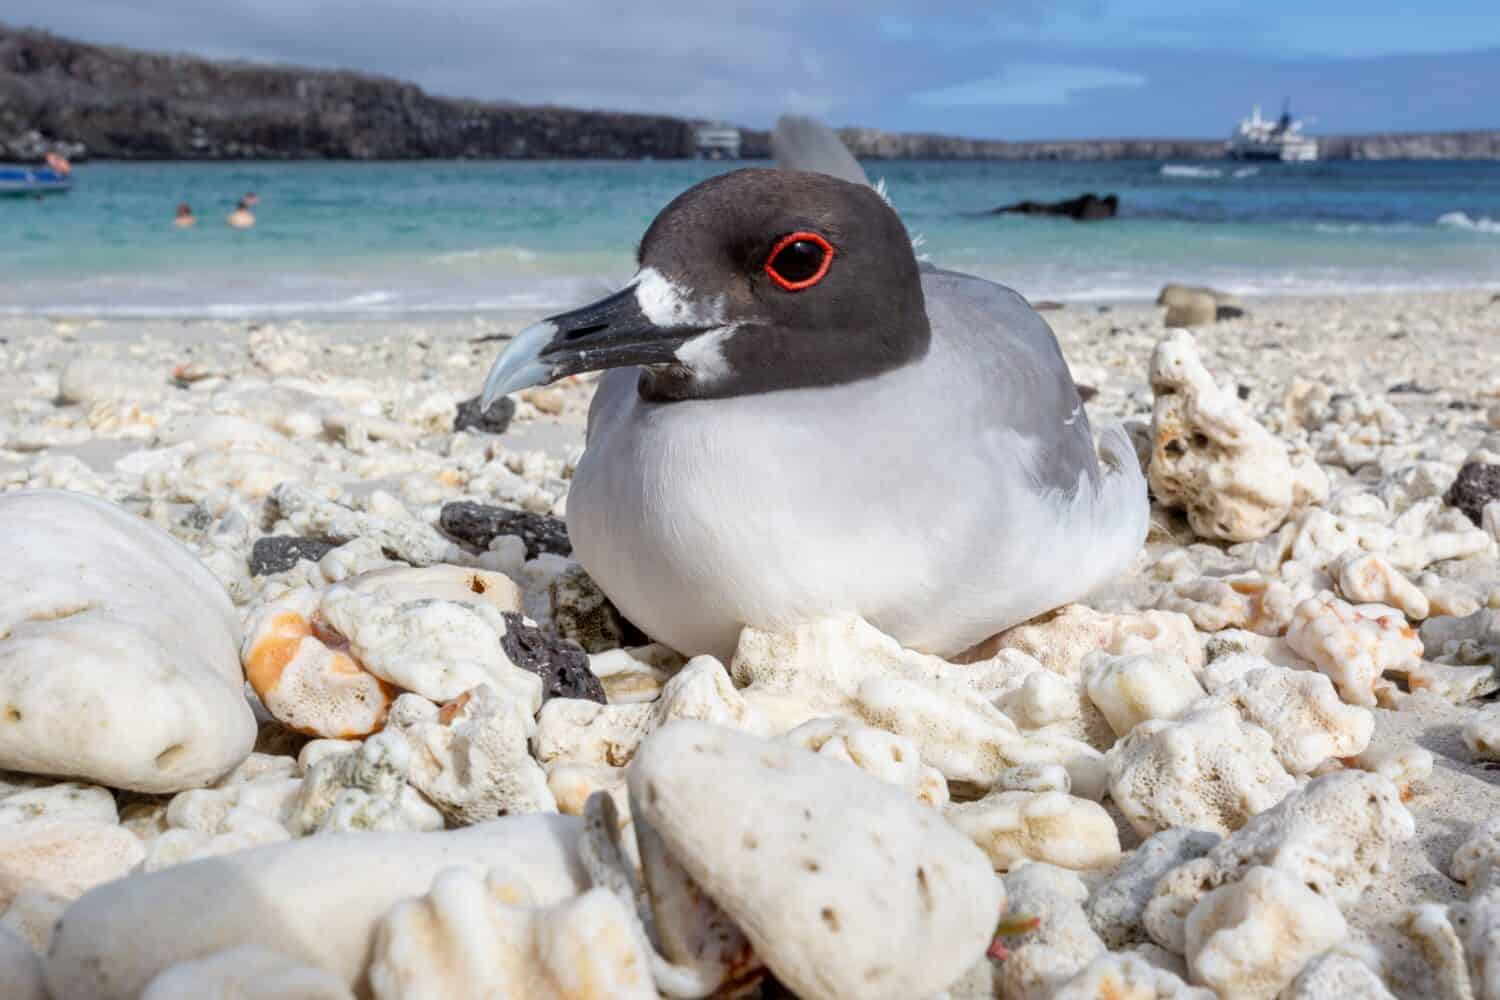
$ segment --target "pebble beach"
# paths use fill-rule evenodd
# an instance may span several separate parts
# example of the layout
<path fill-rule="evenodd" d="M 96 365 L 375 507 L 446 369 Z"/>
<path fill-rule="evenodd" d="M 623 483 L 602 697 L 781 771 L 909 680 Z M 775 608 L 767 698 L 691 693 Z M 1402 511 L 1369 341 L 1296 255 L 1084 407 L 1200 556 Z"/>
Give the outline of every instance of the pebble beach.
<path fill-rule="evenodd" d="M 454 998 L 859 997 L 1041 1000 L 1499 998 L 1500 991 L 1500 542 L 1500 294 L 1487 290 L 1241 298 L 1184 290 L 1163 302 L 1034 302 L 1057 335 L 1096 429 L 1123 421 L 1153 490 L 1151 533 L 1130 572 L 1090 598 L 1006 631 L 953 662 L 906 649 L 858 618 L 817 621 L 784 633 L 745 629 L 732 659 L 683 658 L 623 620 L 571 555 L 564 519 L 595 379 L 575 376 L 480 412 L 474 400 L 491 361 L 537 313 L 256 320 L 13 316 L 0 323 L 0 996 L 22 1000 L 228 998 Z"/>

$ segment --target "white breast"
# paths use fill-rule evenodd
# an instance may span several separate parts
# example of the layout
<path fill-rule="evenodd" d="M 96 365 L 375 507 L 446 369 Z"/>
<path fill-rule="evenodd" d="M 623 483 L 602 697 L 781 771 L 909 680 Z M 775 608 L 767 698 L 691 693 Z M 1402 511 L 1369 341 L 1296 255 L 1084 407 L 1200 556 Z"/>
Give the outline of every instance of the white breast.
<path fill-rule="evenodd" d="M 967 438 L 910 406 L 924 397 L 908 369 L 846 386 L 714 400 L 648 404 L 637 397 L 635 371 L 613 372 L 601 384 L 591 421 L 589 445 L 574 477 L 567 517 L 577 557 L 624 614 L 649 635 L 687 654 L 731 655 L 740 627 L 778 628 L 840 613 L 859 613 L 910 647 L 951 655 L 1002 628 L 1074 598 L 1120 570 L 1140 541 L 1116 546 L 1125 556 L 1100 551 L 1094 496 L 1068 501 L 1028 489 L 1021 469 L 1028 443 L 1003 429 L 972 428 Z M 1144 486 L 1138 519 L 1144 524 Z"/>

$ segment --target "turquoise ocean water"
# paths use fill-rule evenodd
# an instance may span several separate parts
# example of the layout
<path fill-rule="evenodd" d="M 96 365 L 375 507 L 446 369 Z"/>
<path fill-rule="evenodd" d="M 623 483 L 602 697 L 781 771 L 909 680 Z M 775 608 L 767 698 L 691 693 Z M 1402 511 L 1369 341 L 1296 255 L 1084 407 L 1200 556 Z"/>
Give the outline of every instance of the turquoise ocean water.
<path fill-rule="evenodd" d="M 630 275 L 634 245 L 657 210 L 691 183 L 736 165 L 692 162 L 496 162 L 312 163 L 88 163 L 77 168 L 74 192 L 41 200 L 0 199 L 0 315 L 47 313 L 114 315 L 367 315 L 507 309 L 539 310 L 571 304 Z M 1201 282 L 1244 293 L 1302 293 L 1482 286 L 1500 288 L 1500 163 L 1177 164 L 1154 162 L 1059 163 L 888 162 L 866 164 L 872 176 L 886 179 L 893 202 L 933 262 L 997 279 L 1033 298 L 1149 299 L 1166 280 Z M 976 214 L 1009 201 L 1068 197 L 1087 191 L 1121 195 L 1121 218 L 1099 223 Z M 222 223 L 235 198 L 251 189 L 260 196 L 255 229 L 235 232 Z M 189 202 L 201 220 L 195 229 L 177 231 L 169 222 L 179 201 Z"/>

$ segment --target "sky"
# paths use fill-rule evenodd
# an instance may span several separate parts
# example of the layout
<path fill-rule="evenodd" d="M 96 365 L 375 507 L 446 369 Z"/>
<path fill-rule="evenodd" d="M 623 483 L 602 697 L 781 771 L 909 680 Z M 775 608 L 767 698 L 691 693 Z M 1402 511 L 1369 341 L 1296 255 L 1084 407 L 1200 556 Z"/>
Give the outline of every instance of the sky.
<path fill-rule="evenodd" d="M 1220 137 L 1257 102 L 1274 114 L 1288 96 L 1313 133 L 1500 128 L 1500 0 L 1257 0 L 1004 0 L 1000 2 L 851 0 L 215 0 L 4 0 L 0 20 L 91 41 L 257 61 L 356 69 L 414 81 L 431 93 L 524 103 L 667 113 L 764 128 L 786 110 L 815 115 L 832 124 L 1010 139 L 1109 137 Z"/>

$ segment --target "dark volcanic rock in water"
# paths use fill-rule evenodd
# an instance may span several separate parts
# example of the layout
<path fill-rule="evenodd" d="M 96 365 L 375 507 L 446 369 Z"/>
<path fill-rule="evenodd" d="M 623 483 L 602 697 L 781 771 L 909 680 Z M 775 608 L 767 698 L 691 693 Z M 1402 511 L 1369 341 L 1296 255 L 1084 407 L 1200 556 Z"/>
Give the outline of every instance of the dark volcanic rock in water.
<path fill-rule="evenodd" d="M 990 214 L 1014 214 L 1063 216 L 1079 221 L 1097 221 L 1116 217 L 1118 212 L 1119 198 L 1112 194 L 1101 197 L 1090 192 L 1078 197 L 1050 203 L 1045 202 L 1023 201 L 995 208 Z"/>
<path fill-rule="evenodd" d="M 453 426 L 454 432 L 472 429 L 488 433 L 499 434 L 505 433 L 516 411 L 516 401 L 508 395 L 498 400 L 487 410 L 481 409 L 479 396 L 458 403 Z"/>
<path fill-rule="evenodd" d="M 248 562 L 251 576 L 260 576 L 282 572 L 290 569 L 302 560 L 317 561 L 337 546 L 332 543 L 317 539 L 292 536 L 267 536 L 259 539 L 254 543 Z"/>
<path fill-rule="evenodd" d="M 1459 509 L 1477 526 L 1482 526 L 1482 513 L 1486 504 L 1494 500 L 1500 500 L 1500 466 L 1475 462 L 1465 464 L 1444 497 L 1444 502 Z"/>
<path fill-rule="evenodd" d="M 502 647 L 506 655 L 516 666 L 538 675 L 543 682 L 543 701 L 556 697 L 585 699 L 603 703 L 607 701 L 602 683 L 590 670 L 587 655 L 576 644 L 548 633 L 516 612 L 505 612 L 506 633 L 502 638 Z"/>
<path fill-rule="evenodd" d="M 486 549 L 494 538 L 501 535 L 517 535 L 524 541 L 528 560 L 544 552 L 568 557 L 573 552 L 565 523 L 557 517 L 465 501 L 447 503 L 439 514 L 439 526 L 443 532 L 478 549 Z"/>

